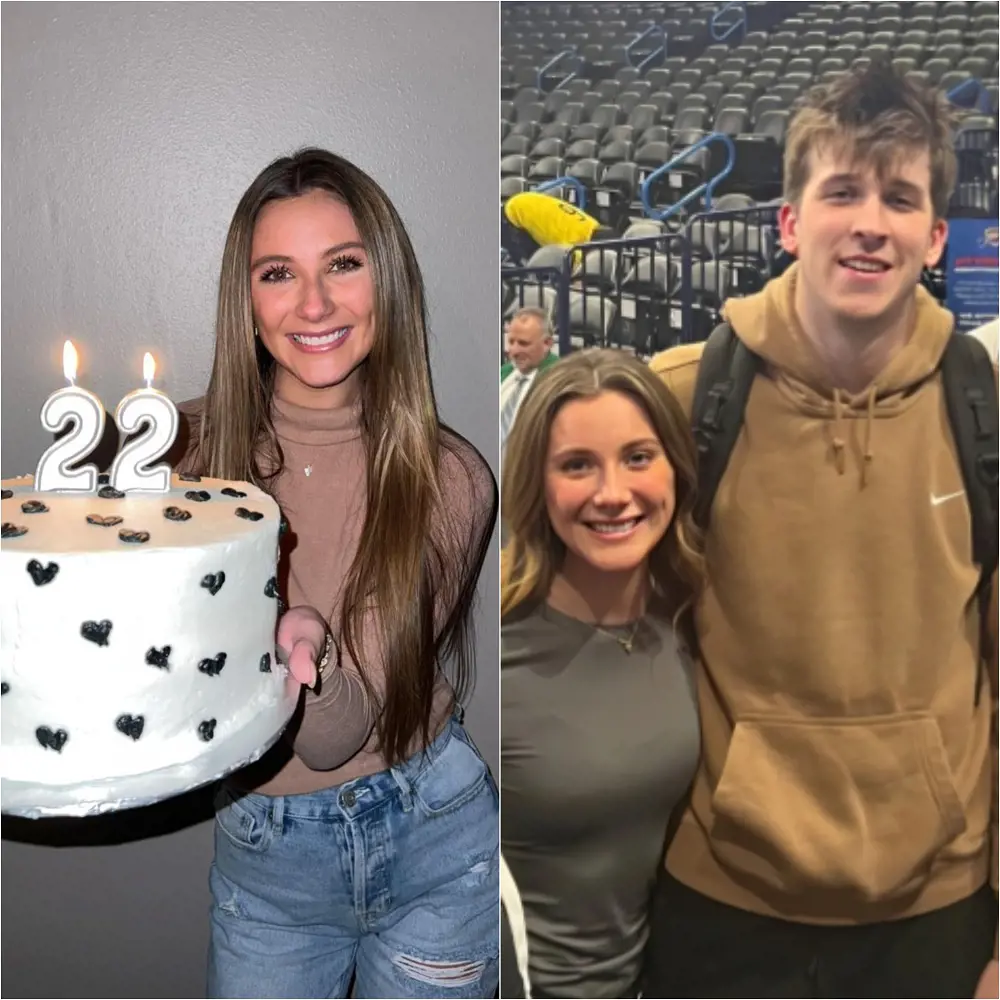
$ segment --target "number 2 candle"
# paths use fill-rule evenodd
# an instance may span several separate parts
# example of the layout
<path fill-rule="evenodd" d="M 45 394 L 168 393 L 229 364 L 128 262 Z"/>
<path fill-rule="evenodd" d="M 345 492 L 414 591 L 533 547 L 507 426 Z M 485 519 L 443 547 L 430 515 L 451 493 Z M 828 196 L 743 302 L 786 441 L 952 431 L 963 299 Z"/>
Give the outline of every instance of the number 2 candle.
<path fill-rule="evenodd" d="M 58 440 L 43 453 L 36 468 L 35 487 L 36 491 L 64 491 L 93 492 L 97 486 L 98 469 L 91 463 L 70 472 L 69 467 L 89 455 L 100 441 L 105 428 L 105 409 L 97 396 L 75 385 L 78 360 L 76 351 L 71 341 L 66 340 L 63 351 L 63 371 L 69 385 L 48 397 L 41 411 L 41 423 L 48 432 L 59 434 L 70 425 L 74 425 L 70 433 Z"/>
<path fill-rule="evenodd" d="M 145 423 L 146 431 L 120 449 L 111 467 L 110 484 L 120 491 L 168 492 L 170 486 L 171 467 L 165 463 L 150 467 L 152 463 L 166 453 L 175 441 L 179 425 L 178 412 L 173 402 L 163 393 L 151 387 L 155 372 L 155 360 L 147 351 L 143 360 L 143 374 L 147 388 L 134 391 L 125 396 L 118 405 L 115 415 L 117 425 L 123 435 L 132 435 Z"/>

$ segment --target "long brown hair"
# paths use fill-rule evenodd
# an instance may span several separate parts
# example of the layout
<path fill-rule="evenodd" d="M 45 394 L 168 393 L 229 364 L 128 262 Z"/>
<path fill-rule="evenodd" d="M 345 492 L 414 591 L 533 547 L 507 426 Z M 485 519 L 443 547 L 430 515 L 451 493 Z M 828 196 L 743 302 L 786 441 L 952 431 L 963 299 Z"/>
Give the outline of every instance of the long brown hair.
<path fill-rule="evenodd" d="M 572 400 L 592 398 L 606 392 L 619 392 L 635 402 L 649 420 L 675 472 L 675 514 L 665 535 L 650 555 L 649 566 L 654 595 L 660 607 L 671 617 L 693 649 L 695 644 L 689 613 L 703 581 L 703 538 L 693 519 L 696 479 L 696 453 L 692 435 L 679 403 L 659 377 L 637 358 L 620 350 L 591 349 L 571 354 L 538 374 L 522 404 L 507 442 L 502 479 L 502 517 L 508 538 L 501 557 L 501 617 L 505 617 L 521 605 L 545 600 L 565 554 L 565 546 L 551 527 L 546 507 L 545 472 L 552 424 L 561 408 Z"/>
<path fill-rule="evenodd" d="M 308 148 L 273 161 L 251 184 L 238 204 L 228 232 L 221 268 L 214 361 L 200 428 L 199 462 L 210 475 L 225 479 L 250 481 L 268 490 L 283 466 L 283 456 L 270 413 L 277 364 L 254 334 L 249 272 L 253 232 L 261 209 L 270 202 L 324 190 L 350 209 L 367 254 L 374 292 L 374 338 L 369 358 L 359 371 L 362 434 L 366 455 L 367 508 L 358 547 L 343 590 L 341 641 L 358 667 L 371 697 L 376 693 L 364 666 L 363 620 L 372 608 L 378 620 L 387 684 L 376 724 L 380 748 L 390 765 L 404 758 L 416 733 L 428 740 L 437 662 L 441 656 L 453 657 L 455 694 L 461 699 L 471 680 L 470 610 L 484 552 L 467 553 L 462 568 L 447 566 L 442 549 L 454 549 L 432 531 L 432 512 L 442 510 L 439 470 L 441 448 L 454 450 L 450 433 L 439 421 L 430 373 L 424 283 L 410 239 L 389 197 L 367 174 L 345 159 L 322 149 Z M 432 569 L 462 576 L 447 588 L 458 601 L 440 633 L 435 635 Z"/>

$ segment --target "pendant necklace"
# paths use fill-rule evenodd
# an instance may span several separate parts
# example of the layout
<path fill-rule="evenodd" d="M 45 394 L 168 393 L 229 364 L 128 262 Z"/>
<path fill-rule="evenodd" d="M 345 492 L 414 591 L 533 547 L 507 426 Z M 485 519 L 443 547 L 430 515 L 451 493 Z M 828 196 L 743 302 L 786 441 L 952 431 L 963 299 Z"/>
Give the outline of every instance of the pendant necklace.
<path fill-rule="evenodd" d="M 638 629 L 642 619 L 640 618 L 633 623 L 630 633 L 626 636 L 620 635 L 610 631 L 596 624 L 592 626 L 595 630 L 616 641 L 621 647 L 627 655 L 631 655 Z"/>

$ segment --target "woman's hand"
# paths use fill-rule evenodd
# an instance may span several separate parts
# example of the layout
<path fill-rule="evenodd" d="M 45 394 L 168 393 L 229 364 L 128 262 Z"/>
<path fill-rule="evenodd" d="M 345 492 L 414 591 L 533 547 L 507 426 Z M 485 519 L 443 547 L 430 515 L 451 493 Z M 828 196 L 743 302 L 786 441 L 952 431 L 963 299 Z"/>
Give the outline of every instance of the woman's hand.
<path fill-rule="evenodd" d="M 1000 968 L 996 959 L 994 959 L 989 962 L 980 979 L 975 994 L 975 998 L 997 998 L 1000 993 L 1000 985 L 998 985 L 998 971 Z"/>
<path fill-rule="evenodd" d="M 290 609 L 281 616 L 277 631 L 277 645 L 287 656 L 288 669 L 296 680 L 310 688 L 314 687 L 318 678 L 317 664 L 321 657 L 325 646 L 328 629 L 327 623 L 317 610 L 308 606 L 299 606 Z"/>

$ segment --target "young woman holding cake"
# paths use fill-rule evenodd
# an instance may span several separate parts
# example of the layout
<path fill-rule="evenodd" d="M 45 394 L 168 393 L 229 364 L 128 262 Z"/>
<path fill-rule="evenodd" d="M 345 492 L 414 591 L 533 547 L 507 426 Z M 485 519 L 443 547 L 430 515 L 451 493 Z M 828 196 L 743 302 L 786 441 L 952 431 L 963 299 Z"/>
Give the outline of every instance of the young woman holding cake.
<path fill-rule="evenodd" d="M 372 997 L 492 997 L 497 982 L 498 794 L 485 763 L 461 724 L 459 701 L 471 678 L 470 616 L 475 587 L 496 516 L 496 489 L 488 465 L 469 443 L 439 422 L 431 381 L 422 277 L 403 223 L 385 193 L 363 171 L 328 151 L 308 149 L 270 164 L 247 189 L 231 222 L 222 264 L 213 371 L 205 398 L 183 408 L 191 416 L 187 471 L 256 483 L 276 498 L 289 525 L 282 539 L 279 582 L 288 610 L 280 621 L 277 640 L 304 689 L 300 710 L 277 748 L 222 786 L 210 883 L 212 898 L 209 997 L 332 997 L 353 995 Z M 439 665 L 448 657 L 456 664 L 450 683 Z"/>

